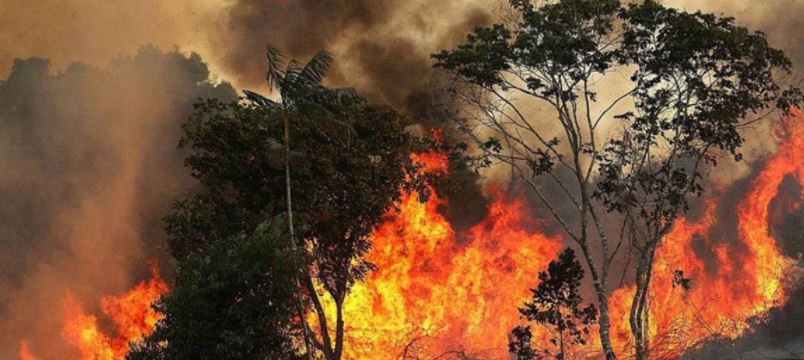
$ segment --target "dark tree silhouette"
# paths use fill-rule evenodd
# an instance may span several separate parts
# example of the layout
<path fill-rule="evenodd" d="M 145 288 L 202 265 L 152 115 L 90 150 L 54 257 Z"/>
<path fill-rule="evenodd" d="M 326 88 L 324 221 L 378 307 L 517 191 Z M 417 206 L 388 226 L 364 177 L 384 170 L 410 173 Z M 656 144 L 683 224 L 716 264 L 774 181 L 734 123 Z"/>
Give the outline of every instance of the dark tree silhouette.
<path fill-rule="evenodd" d="M 304 261 L 291 250 L 287 238 L 287 228 L 285 216 L 280 216 L 257 227 L 253 235 L 232 237 L 230 241 L 213 243 L 203 252 L 196 252 L 182 259 L 176 273 L 176 286 L 160 300 L 157 310 L 166 315 L 149 338 L 142 343 L 135 343 L 127 356 L 128 360 L 192 359 L 201 360 L 234 359 L 302 359 L 296 342 L 302 338 L 303 327 L 298 317 L 294 317 L 301 295 L 293 281 Z"/>
<path fill-rule="evenodd" d="M 539 273 L 539 284 L 536 288 L 531 289 L 532 299 L 523 306 L 519 311 L 523 318 L 554 331 L 555 336 L 549 339 L 550 344 L 559 350 L 552 353 L 549 348 L 535 349 L 532 343 L 532 334 L 530 325 L 517 326 L 512 332 L 512 340 L 509 345 L 509 350 L 519 360 L 530 360 L 551 357 L 562 360 L 566 358 L 569 347 L 576 344 L 585 344 L 589 331 L 589 326 L 596 322 L 597 316 L 597 311 L 593 304 L 582 307 L 583 300 L 578 290 L 584 276 L 584 272 L 572 249 L 567 248 L 560 254 L 558 259 L 550 262 L 547 270 Z"/>
<path fill-rule="evenodd" d="M 362 257 L 372 247 L 368 237 L 374 227 L 394 205 L 404 190 L 415 189 L 426 194 L 423 177 L 415 176 L 419 167 L 411 161 L 411 152 L 424 150 L 425 143 L 407 131 L 409 120 L 387 107 L 370 104 L 350 91 L 328 89 L 319 84 L 331 58 L 323 51 L 304 67 L 294 60 L 283 64 L 274 50 L 269 50 L 269 85 L 276 85 L 282 101 L 277 102 L 252 92 L 240 103 L 226 103 L 210 100 L 197 103 L 195 113 L 183 126 L 185 134 L 179 146 L 189 151 L 185 162 L 201 185 L 196 194 L 177 203 L 173 212 L 166 219 L 170 250 L 179 263 L 179 272 L 207 279 L 217 279 L 219 268 L 205 265 L 206 259 L 219 258 L 234 262 L 238 259 L 220 255 L 253 236 L 260 225 L 282 215 L 286 231 L 274 235 L 285 239 L 272 239 L 276 251 L 298 260 L 295 276 L 266 273 L 259 279 L 231 279 L 246 282 L 233 284 L 242 294 L 206 288 L 215 284 L 212 280 L 194 282 L 178 275 L 175 288 L 165 299 L 164 311 L 167 319 L 150 342 L 151 348 L 162 349 L 169 359 L 192 358 L 193 348 L 218 347 L 227 349 L 219 359 L 264 358 L 236 355 L 247 353 L 238 346 L 268 348 L 259 339 L 290 338 L 282 344 L 296 344 L 295 355 L 308 358 L 340 359 L 343 353 L 345 326 L 342 307 L 352 285 L 363 279 L 374 266 Z M 289 324 L 298 327 L 289 332 L 278 326 L 272 336 L 257 336 L 251 333 L 257 325 L 250 322 L 265 322 L 259 313 L 243 317 L 240 327 L 205 328 L 206 334 L 197 334 L 190 322 L 169 322 L 194 301 L 203 301 L 209 314 L 205 317 L 226 323 L 235 315 L 252 311 L 243 300 L 257 291 L 280 286 L 293 287 L 293 292 L 275 292 L 276 299 L 265 298 L 266 305 L 296 303 L 291 309 L 271 314 L 297 320 Z M 333 313 L 324 312 L 323 296 L 329 296 L 336 309 Z M 317 324 L 308 324 L 308 311 L 316 312 Z M 188 291 L 186 287 L 200 286 L 200 291 Z M 195 300 L 184 297 L 201 293 Z M 253 263 L 235 262 L 247 266 Z"/>

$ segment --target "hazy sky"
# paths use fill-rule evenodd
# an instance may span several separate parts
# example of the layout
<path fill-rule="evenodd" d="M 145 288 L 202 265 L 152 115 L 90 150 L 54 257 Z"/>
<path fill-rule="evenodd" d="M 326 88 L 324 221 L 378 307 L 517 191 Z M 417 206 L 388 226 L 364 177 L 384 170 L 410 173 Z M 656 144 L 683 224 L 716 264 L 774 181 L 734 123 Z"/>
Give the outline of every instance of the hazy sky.
<path fill-rule="evenodd" d="M 58 317 L 53 315 L 51 321 L 29 321 L 60 307 L 58 299 L 68 287 L 84 300 L 125 288 L 147 271 L 143 261 L 160 251 L 161 219 L 173 198 L 190 186 L 174 144 L 179 136 L 178 127 L 190 110 L 190 102 L 198 96 L 235 94 L 225 81 L 239 89 L 246 87 L 262 90 L 265 43 L 271 43 L 292 57 L 304 59 L 323 47 L 336 53 L 336 64 L 328 80 L 388 103 L 416 117 L 428 117 L 426 103 L 431 77 L 431 53 L 456 45 L 473 26 L 494 22 L 501 4 L 496 0 L 101 0 L 0 0 L 0 202 L 0 320 L 0 358 L 11 358 L 21 337 L 31 338 L 34 348 L 60 352 L 58 343 L 46 341 L 58 332 Z M 804 54 L 799 35 L 804 27 L 804 0 L 666 0 L 669 5 L 734 15 L 740 23 L 766 32 L 775 46 L 786 49 L 798 67 L 796 75 L 801 77 Z"/>

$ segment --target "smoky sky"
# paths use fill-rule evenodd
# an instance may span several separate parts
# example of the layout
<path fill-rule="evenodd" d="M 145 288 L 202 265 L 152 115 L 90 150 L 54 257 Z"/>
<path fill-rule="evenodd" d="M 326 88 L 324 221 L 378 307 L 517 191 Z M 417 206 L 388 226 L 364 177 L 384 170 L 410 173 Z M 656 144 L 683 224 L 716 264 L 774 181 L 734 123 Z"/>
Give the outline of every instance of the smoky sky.
<path fill-rule="evenodd" d="M 327 80 L 334 84 L 354 87 L 362 94 L 384 102 L 417 116 L 421 100 L 430 90 L 429 80 L 432 73 L 431 53 L 457 44 L 472 27 L 490 23 L 493 19 L 491 12 L 494 2 L 464 1 L 459 3 L 415 0 L 308 0 L 288 1 L 240 0 L 224 11 L 226 19 L 221 22 L 219 36 L 212 36 L 213 47 L 220 51 L 223 66 L 237 73 L 239 83 L 264 90 L 265 46 L 270 43 L 289 57 L 304 61 L 320 49 L 328 49 L 336 54 L 336 62 Z"/>
<path fill-rule="evenodd" d="M 0 247 L 0 358 L 12 358 L 21 337 L 31 338 L 33 348 L 58 353 L 58 303 L 67 286 L 91 307 L 91 299 L 122 291 L 144 275 L 148 258 L 163 254 L 164 236 L 160 220 L 176 197 L 190 189 L 193 183 L 182 165 L 182 154 L 175 149 L 184 122 L 196 97 L 233 97 L 242 87 L 264 92 L 265 44 L 272 44 L 289 57 L 305 61 L 321 48 L 332 51 L 337 59 L 326 81 L 330 85 L 355 87 L 364 96 L 393 106 L 424 125 L 438 125 L 444 120 L 436 106 L 451 101 L 440 92 L 429 54 L 455 47 L 472 27 L 497 22 L 501 0 L 175 0 L 121 0 L 107 3 L 81 0 L 0 0 Z M 804 48 L 800 44 L 804 0 L 774 0 L 750 2 L 739 0 L 664 0 L 667 5 L 734 15 L 740 24 L 764 31 L 775 45 L 787 51 L 797 68 L 794 78 L 802 75 Z M 452 172 L 457 186 L 444 192 L 454 197 L 456 206 L 445 211 L 458 227 L 467 227 L 483 215 L 483 200 L 474 173 L 460 166 Z M 750 138 L 748 150 L 767 155 L 771 141 Z M 734 179 L 752 174 L 755 168 L 749 164 L 738 177 L 738 166 L 725 166 L 725 178 Z M 742 194 L 736 189 L 726 199 Z M 217 85 L 209 79 L 230 82 Z M 46 313 L 52 320 L 39 321 Z"/>
<path fill-rule="evenodd" d="M 22 337 L 29 338 L 41 354 L 55 353 L 56 342 L 42 341 L 58 335 L 60 300 L 68 289 L 91 310 L 97 303 L 97 295 L 120 293 L 143 276 L 149 259 L 164 257 L 164 238 L 161 221 L 175 197 L 191 188 L 192 183 L 182 166 L 182 155 L 176 148 L 181 123 L 190 113 L 194 99 L 201 97 L 234 98 L 234 90 L 227 84 L 211 85 L 207 68 L 200 58 L 144 47 L 131 57 L 117 58 L 109 70 L 102 71 L 77 63 L 60 72 L 54 72 L 44 58 L 16 60 L 8 77 L 0 81 L 0 217 L 0 324 L 0 358 L 12 358 Z"/>

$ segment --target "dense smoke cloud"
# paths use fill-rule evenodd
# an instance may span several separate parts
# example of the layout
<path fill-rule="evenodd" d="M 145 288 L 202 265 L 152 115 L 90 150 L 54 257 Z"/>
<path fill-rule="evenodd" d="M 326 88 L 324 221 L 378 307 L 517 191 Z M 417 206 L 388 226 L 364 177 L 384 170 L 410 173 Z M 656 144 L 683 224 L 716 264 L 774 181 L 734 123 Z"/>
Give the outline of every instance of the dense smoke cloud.
<path fill-rule="evenodd" d="M 233 89 L 225 84 L 216 87 L 207 81 L 210 77 L 228 80 L 236 85 L 264 92 L 265 45 L 270 42 L 289 57 L 305 60 L 321 48 L 333 51 L 337 60 L 327 81 L 333 85 L 354 87 L 363 94 L 400 109 L 424 124 L 438 124 L 442 118 L 432 105 L 450 100 L 438 97 L 430 54 L 457 45 L 472 27 L 498 21 L 496 10 L 507 1 L 355 0 L 267 0 L 193 1 L 126 0 L 113 2 L 0 0 L 0 247 L 0 358 L 12 358 L 21 336 L 31 337 L 33 346 L 55 354 L 57 343 L 46 337 L 57 336 L 59 300 L 68 286 L 79 299 L 97 299 L 99 295 L 124 290 L 146 267 L 144 263 L 164 242 L 159 220 L 177 194 L 192 185 L 174 147 L 179 136 L 178 126 L 186 117 L 193 99 L 200 96 L 234 97 Z M 793 0 L 750 2 L 734 0 L 664 0 L 668 5 L 734 15 L 740 23 L 766 32 L 774 45 L 784 48 L 794 60 L 798 77 L 804 67 L 804 49 L 799 43 L 804 2 Z M 468 226 L 482 214 L 482 197 L 469 170 L 452 171 L 458 187 L 450 219 Z M 721 177 L 730 181 L 752 173 L 752 167 L 723 164 Z M 768 153 L 770 142 L 757 135 L 749 139 L 750 159 Z M 146 44 L 200 53 L 213 71 L 211 75 L 200 58 L 140 47 Z M 735 190 L 724 196 L 737 198 L 742 192 Z"/>
<path fill-rule="evenodd" d="M 220 32 L 212 38 L 212 45 L 221 55 L 223 67 L 238 75 L 237 82 L 248 86 L 262 88 L 265 64 L 263 53 L 266 44 L 272 44 L 292 58 L 306 59 L 322 48 L 336 53 L 335 68 L 328 79 L 332 83 L 354 87 L 361 93 L 408 111 L 417 116 L 430 89 L 430 77 L 432 73 L 430 54 L 458 43 L 473 26 L 488 24 L 494 19 L 491 12 L 500 3 L 474 0 L 458 2 L 415 0 L 304 0 L 280 1 L 240 0 L 225 10 Z"/>
<path fill-rule="evenodd" d="M 164 53 L 153 48 L 142 48 L 134 57 L 117 59 L 108 71 L 100 71 L 81 64 L 70 65 L 65 71 L 54 74 L 46 60 L 38 58 L 16 61 L 8 78 L 0 81 L 0 237 L 0 350 L 0 358 L 11 359 L 21 338 L 29 338 L 41 354 L 57 354 L 58 341 L 50 341 L 60 333 L 62 298 L 67 290 L 88 306 L 97 306 L 98 295 L 120 293 L 145 274 L 148 260 L 165 254 L 161 219 L 178 194 L 191 186 L 191 180 L 182 167 L 182 156 L 176 148 L 181 123 L 192 109 L 191 103 L 198 97 L 234 98 L 234 92 L 228 84 L 214 85 L 208 82 L 209 71 L 197 55 L 187 57 L 178 53 Z"/>

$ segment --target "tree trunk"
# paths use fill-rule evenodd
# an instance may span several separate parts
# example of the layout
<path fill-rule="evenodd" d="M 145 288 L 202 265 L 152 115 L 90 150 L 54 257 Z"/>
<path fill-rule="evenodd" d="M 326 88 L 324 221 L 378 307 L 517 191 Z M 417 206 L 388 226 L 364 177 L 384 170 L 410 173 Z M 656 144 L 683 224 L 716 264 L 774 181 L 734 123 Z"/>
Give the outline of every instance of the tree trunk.
<path fill-rule="evenodd" d="M 647 249 L 645 254 L 641 257 L 637 267 L 636 282 L 636 288 L 630 311 L 629 322 L 634 343 L 636 360 L 645 360 L 649 358 L 649 322 L 648 301 L 650 281 L 652 272 L 653 262 L 656 249 L 655 246 L 650 249 Z"/>
<path fill-rule="evenodd" d="M 324 358 L 328 360 L 332 359 L 334 353 L 328 327 L 325 313 L 322 305 L 315 291 L 316 291 L 312 280 L 309 276 L 305 277 L 305 282 L 307 286 L 307 291 L 309 292 L 318 317 L 322 341 L 322 346 L 324 354 Z"/>
<path fill-rule="evenodd" d="M 292 214 L 291 184 L 290 171 L 290 141 L 289 120 L 287 114 L 283 113 L 285 152 L 285 171 L 287 206 L 289 235 L 293 251 L 298 249 L 295 237 Z M 311 333 L 307 321 L 306 310 L 303 305 L 301 300 L 299 300 L 298 309 L 303 329 L 303 335 L 308 359 L 313 360 L 313 350 Z M 298 278 L 296 281 L 297 288 L 301 289 Z"/>
<path fill-rule="evenodd" d="M 616 356 L 610 338 L 610 332 L 611 324 L 608 303 L 607 284 L 606 279 L 602 279 L 595 265 L 588 248 L 584 243 L 580 243 L 582 252 L 590 270 L 590 274 L 592 278 L 594 287 L 598 300 L 600 314 L 599 323 L 599 336 L 604 354 L 606 360 L 616 360 Z"/>
<path fill-rule="evenodd" d="M 610 330 L 611 326 L 610 315 L 608 305 L 608 299 L 606 295 L 606 291 L 601 288 L 597 283 L 599 281 L 595 281 L 596 285 L 595 286 L 598 298 L 600 314 L 599 325 L 599 335 L 606 360 L 616 360 L 616 356 L 610 339 Z"/>
<path fill-rule="evenodd" d="M 336 339 L 335 348 L 332 360 L 340 360 L 342 356 L 343 349 L 344 333 L 344 322 L 342 309 L 343 299 L 342 299 L 336 303 Z"/>

